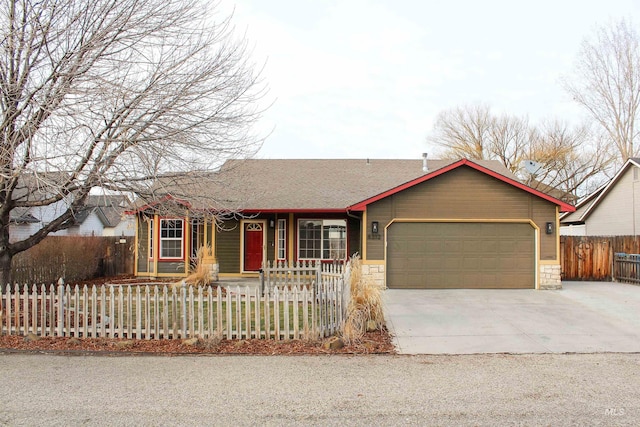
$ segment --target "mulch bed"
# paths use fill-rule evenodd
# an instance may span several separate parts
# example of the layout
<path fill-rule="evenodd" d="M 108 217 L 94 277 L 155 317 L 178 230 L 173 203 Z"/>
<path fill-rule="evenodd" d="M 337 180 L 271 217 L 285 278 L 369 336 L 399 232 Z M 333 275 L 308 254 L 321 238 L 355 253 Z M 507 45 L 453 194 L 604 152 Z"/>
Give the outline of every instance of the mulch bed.
<path fill-rule="evenodd" d="M 224 340 L 217 342 L 210 340 L 201 340 L 195 345 L 188 345 L 182 340 L 129 340 L 113 338 L 82 338 L 78 339 L 62 337 L 45 337 L 38 340 L 30 341 L 21 336 L 0 336 L 0 352 L 38 352 L 96 354 L 143 354 L 164 355 L 201 354 L 234 354 L 257 355 L 304 355 L 327 354 L 395 354 L 395 349 L 387 331 L 376 331 L 367 333 L 359 343 L 353 343 L 336 350 L 325 349 L 323 345 L 326 340 L 320 341 L 291 340 L 287 341 L 263 340 L 254 339 L 248 340 Z"/>
<path fill-rule="evenodd" d="M 381 331 L 367 332 L 361 342 L 348 344 L 339 349 L 326 349 L 323 345 L 327 340 L 310 341 L 302 340 L 279 341 L 262 339 L 240 340 L 224 340 L 217 342 L 210 340 L 201 340 L 195 345 L 187 345 L 181 340 L 130 340 L 115 338 L 86 338 L 46 337 L 33 341 L 27 340 L 22 336 L 0 335 L 0 352 L 46 352 L 68 354 L 142 354 L 165 355 L 196 354 L 245 354 L 266 355 L 361 354 L 396 354 L 389 331 Z M 159 282 L 128 276 L 119 276 L 115 277 L 103 277 L 76 283 L 82 286 L 113 284 L 140 285 Z"/>

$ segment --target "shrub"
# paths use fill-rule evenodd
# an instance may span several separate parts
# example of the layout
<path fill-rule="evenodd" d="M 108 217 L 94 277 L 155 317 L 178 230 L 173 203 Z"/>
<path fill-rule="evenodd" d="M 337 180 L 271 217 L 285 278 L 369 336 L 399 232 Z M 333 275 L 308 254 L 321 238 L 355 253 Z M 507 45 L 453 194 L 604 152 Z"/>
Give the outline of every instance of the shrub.
<path fill-rule="evenodd" d="M 13 259 L 12 266 L 12 274 L 14 283 L 55 283 L 61 276 L 68 282 L 90 279 L 96 277 L 100 272 L 101 261 L 106 251 L 108 240 L 102 237 L 86 236 L 49 236 L 33 247 L 16 255 Z"/>
<path fill-rule="evenodd" d="M 369 323 L 373 323 L 379 330 L 384 324 L 384 315 L 382 305 L 382 298 L 381 289 L 368 277 L 362 277 L 362 265 L 360 257 L 356 254 L 349 260 L 350 272 L 349 282 L 350 284 L 350 300 L 347 310 L 347 316 L 342 328 L 341 334 L 344 340 L 347 344 L 360 341 L 363 337 L 368 328 Z"/>
<path fill-rule="evenodd" d="M 211 279 L 211 267 L 209 264 L 205 264 L 204 259 L 206 257 L 210 257 L 212 253 L 212 247 L 208 244 L 199 247 L 196 252 L 196 257 L 190 267 L 190 274 L 183 280 L 188 284 L 194 286 L 204 286 L 210 283 Z"/>

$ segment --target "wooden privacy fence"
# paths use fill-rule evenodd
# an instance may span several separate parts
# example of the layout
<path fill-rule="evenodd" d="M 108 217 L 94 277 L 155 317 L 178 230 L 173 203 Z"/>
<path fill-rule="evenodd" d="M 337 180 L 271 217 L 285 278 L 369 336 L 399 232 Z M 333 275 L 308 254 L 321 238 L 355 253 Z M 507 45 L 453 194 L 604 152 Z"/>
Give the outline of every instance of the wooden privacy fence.
<path fill-rule="evenodd" d="M 286 287 L 281 290 L 276 288 L 262 296 L 259 288 L 239 287 L 223 289 L 215 286 L 194 288 L 185 286 L 101 286 L 84 287 L 64 285 L 8 287 L 0 300 L 1 334 L 24 335 L 31 333 L 41 336 L 126 338 L 133 339 L 179 339 L 189 337 L 239 339 L 313 339 L 333 334 L 338 331 L 345 315 L 342 277 L 324 278 L 316 290 L 301 286 Z"/>
<path fill-rule="evenodd" d="M 615 253 L 614 258 L 614 279 L 617 281 L 635 283 L 640 283 L 640 254 Z"/>
<path fill-rule="evenodd" d="M 614 253 L 640 253 L 640 236 L 561 236 L 560 256 L 563 280 L 611 280 L 615 277 L 614 268 Z"/>

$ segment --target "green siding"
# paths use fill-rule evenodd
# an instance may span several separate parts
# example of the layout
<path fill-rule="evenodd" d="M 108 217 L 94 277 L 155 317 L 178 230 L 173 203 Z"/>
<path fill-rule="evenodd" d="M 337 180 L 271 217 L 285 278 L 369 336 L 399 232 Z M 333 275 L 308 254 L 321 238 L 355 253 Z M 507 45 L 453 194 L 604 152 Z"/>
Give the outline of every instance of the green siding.
<path fill-rule="evenodd" d="M 239 273 L 240 271 L 240 222 L 237 220 L 230 220 L 222 223 L 220 227 L 216 231 L 216 242 L 215 255 L 220 267 L 220 273 Z"/>
<path fill-rule="evenodd" d="M 361 239 L 361 220 L 355 218 L 349 217 L 347 221 L 347 231 L 348 247 L 349 253 L 346 253 L 348 257 L 356 253 L 362 254 Z"/>
<path fill-rule="evenodd" d="M 185 271 L 184 262 L 178 261 L 180 262 L 158 262 L 158 273 L 164 273 L 173 274 L 177 276 L 185 276 Z"/>
<path fill-rule="evenodd" d="M 271 260 L 271 261 L 275 260 L 276 234 L 275 236 L 277 223 L 275 216 L 268 216 L 264 218 L 268 221 L 266 221 L 266 230 L 267 236 L 266 234 L 267 244 L 267 260 Z M 270 227 L 270 223 L 272 220 L 274 223 L 274 227 Z"/>
<path fill-rule="evenodd" d="M 531 196 L 532 221 L 540 228 L 540 260 L 559 260 L 557 254 L 557 234 L 559 231 L 555 220 L 556 210 L 556 206 L 541 199 Z M 546 234 L 546 222 L 552 222 L 554 225 L 554 234 Z"/>
<path fill-rule="evenodd" d="M 555 222 L 555 205 L 473 169 L 462 167 L 373 203 L 367 208 L 367 234 L 370 235 L 371 221 L 379 221 L 381 239 L 367 239 L 367 260 L 384 260 L 384 228 L 393 218 L 415 219 L 532 219 L 541 230 L 541 250 L 540 259 L 556 259 L 556 234 L 548 235 L 544 234 L 545 222 Z"/>
<path fill-rule="evenodd" d="M 392 198 L 388 197 L 376 202 L 368 207 L 367 212 L 367 222 L 366 226 L 367 232 L 367 259 L 372 260 L 384 260 L 384 240 L 385 226 L 390 222 L 393 217 L 393 207 Z M 374 221 L 378 221 L 379 225 L 379 231 L 377 235 L 372 234 L 371 227 L 371 223 Z"/>

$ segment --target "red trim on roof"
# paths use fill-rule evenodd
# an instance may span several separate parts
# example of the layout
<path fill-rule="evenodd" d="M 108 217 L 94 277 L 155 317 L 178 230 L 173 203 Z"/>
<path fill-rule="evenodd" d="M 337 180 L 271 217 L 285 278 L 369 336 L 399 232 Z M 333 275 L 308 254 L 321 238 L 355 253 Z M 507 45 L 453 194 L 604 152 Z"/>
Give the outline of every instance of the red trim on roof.
<path fill-rule="evenodd" d="M 575 212 L 575 207 L 558 199 L 541 192 L 521 183 L 475 163 L 467 159 L 463 159 L 458 161 L 408 182 L 353 205 L 347 208 L 347 210 L 358 211 L 362 211 L 366 210 L 366 206 L 372 203 L 431 179 L 446 173 L 462 166 L 467 166 L 486 174 L 522 190 L 553 203 L 560 207 L 561 212 Z"/>
<path fill-rule="evenodd" d="M 158 205 L 168 201 L 172 200 L 179 204 L 181 204 L 188 208 L 191 208 L 191 204 L 187 201 L 176 198 L 170 195 L 166 195 L 158 200 L 147 204 L 140 207 L 134 210 L 130 210 L 123 212 L 128 215 L 133 215 L 144 211 Z"/>
<path fill-rule="evenodd" d="M 318 209 L 307 208 L 301 209 L 289 209 L 283 208 L 281 209 L 245 209 L 239 210 L 239 212 L 256 214 L 263 213 L 326 213 L 345 213 L 347 209 L 343 208 L 336 208 L 326 209 L 328 208 Z"/>
<path fill-rule="evenodd" d="M 241 209 L 237 211 L 239 212 L 252 214 L 269 213 L 346 213 L 346 208 L 333 208 L 329 209 L 325 208 L 319 209 L 308 208 L 300 209 L 290 209 L 282 208 L 280 209 Z M 157 201 L 152 202 L 141 207 L 135 210 L 125 211 L 125 214 L 132 215 L 144 211 L 167 201 L 172 200 L 189 208 L 191 208 L 191 204 L 186 201 L 178 199 L 170 195 L 167 195 Z M 226 213 L 226 211 L 217 211 L 221 213 Z M 211 211 L 215 213 L 215 209 Z"/>

